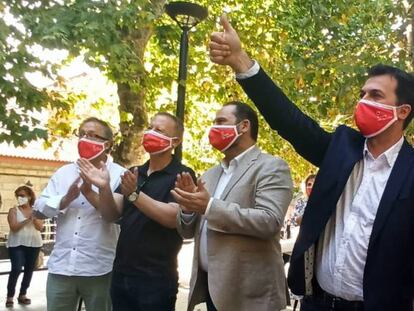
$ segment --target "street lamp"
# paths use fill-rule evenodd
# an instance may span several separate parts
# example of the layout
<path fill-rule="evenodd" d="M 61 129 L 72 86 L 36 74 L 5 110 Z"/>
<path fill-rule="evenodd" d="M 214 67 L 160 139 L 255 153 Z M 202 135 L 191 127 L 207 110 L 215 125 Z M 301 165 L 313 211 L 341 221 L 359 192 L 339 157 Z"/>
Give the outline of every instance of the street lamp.
<path fill-rule="evenodd" d="M 188 31 L 208 16 L 208 10 L 198 4 L 181 1 L 176 2 L 171 2 L 165 5 L 166 13 L 178 24 L 182 31 L 180 42 L 179 70 L 178 77 L 177 99 L 176 116 L 184 123 L 185 97 L 187 73 L 188 45 Z M 182 149 L 181 145 L 175 151 L 176 156 L 180 160 L 182 156 Z"/>

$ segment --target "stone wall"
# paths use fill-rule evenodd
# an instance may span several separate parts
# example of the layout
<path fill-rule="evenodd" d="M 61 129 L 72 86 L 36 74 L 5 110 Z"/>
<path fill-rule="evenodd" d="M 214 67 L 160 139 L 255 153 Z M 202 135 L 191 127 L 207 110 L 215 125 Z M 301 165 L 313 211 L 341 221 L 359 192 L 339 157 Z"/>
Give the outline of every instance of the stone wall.
<path fill-rule="evenodd" d="M 59 167 L 64 165 L 67 162 L 35 159 L 29 159 L 18 157 L 0 156 L 0 192 L 2 199 L 2 205 L 0 209 L 0 241 L 9 231 L 7 220 L 7 213 L 11 207 L 15 206 L 16 200 L 15 201 L 14 191 L 17 187 L 29 181 L 32 185 L 37 197 L 47 184 L 50 177 Z"/>

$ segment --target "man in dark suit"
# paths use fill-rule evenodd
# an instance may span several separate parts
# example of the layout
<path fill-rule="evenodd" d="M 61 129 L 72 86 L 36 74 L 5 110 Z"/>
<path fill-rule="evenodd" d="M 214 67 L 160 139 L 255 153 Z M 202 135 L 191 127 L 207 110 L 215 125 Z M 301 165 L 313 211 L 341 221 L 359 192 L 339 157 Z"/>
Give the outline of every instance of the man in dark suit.
<path fill-rule="evenodd" d="M 370 69 L 367 80 L 361 90 L 361 98 L 355 108 L 355 120 L 359 131 L 343 125 L 331 133 L 324 130 L 313 120 L 304 114 L 291 102 L 258 65 L 242 48 L 238 35 L 224 16 L 221 21 L 225 31 L 211 34 L 210 57 L 213 62 L 223 65 L 228 65 L 235 71 L 238 81 L 274 130 L 291 143 L 299 154 L 320 168 L 302 221 L 301 230 L 293 251 L 289 275 L 289 285 L 294 293 L 305 295 L 301 310 L 362 310 L 369 311 L 412 310 L 413 285 L 414 241 L 413 223 L 414 219 L 414 151 L 404 138 L 403 133 L 413 116 L 414 94 L 414 76 L 391 66 L 378 65 Z"/>

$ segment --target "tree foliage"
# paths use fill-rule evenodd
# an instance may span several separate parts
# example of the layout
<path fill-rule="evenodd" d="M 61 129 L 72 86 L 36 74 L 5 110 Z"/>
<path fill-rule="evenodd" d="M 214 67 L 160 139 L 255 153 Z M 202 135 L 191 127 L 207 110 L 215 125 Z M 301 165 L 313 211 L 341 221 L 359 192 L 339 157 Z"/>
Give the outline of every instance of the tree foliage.
<path fill-rule="evenodd" d="M 406 32 L 408 25 L 412 23 L 413 5 L 402 1 L 382 0 L 375 1 L 339 0 L 316 1 L 306 0 L 215 1 L 199 0 L 199 4 L 208 7 L 209 17 L 190 32 L 190 43 L 185 120 L 186 134 L 183 155 L 186 162 L 200 172 L 217 162 L 218 156 L 208 145 L 205 134 L 217 109 L 226 101 L 238 99 L 248 101 L 229 69 L 213 65 L 208 59 L 207 48 L 210 33 L 217 28 L 217 17 L 225 11 L 240 34 L 246 48 L 297 105 L 329 130 L 344 122 L 352 125 L 352 112 L 365 76 L 366 69 L 376 63 L 388 63 L 410 70 L 413 62 L 412 46 Z M 44 132 L 19 128 L 21 135 L 16 128 L 27 121 L 22 114 L 17 117 L 5 108 L 8 100 L 14 98 L 17 106 L 24 111 L 48 106 L 61 108 L 66 99 L 55 97 L 30 85 L 24 77 L 25 72 L 39 71 L 52 76 L 55 68 L 33 56 L 28 47 L 37 44 L 49 49 L 64 49 L 69 51 L 69 59 L 82 55 L 87 63 L 102 70 L 118 87 L 121 141 L 116 150 L 116 159 L 122 163 L 128 164 L 140 161 L 140 137 L 149 116 L 160 110 L 174 112 L 180 30 L 163 11 L 164 0 L 112 0 L 102 1 L 80 0 L 60 1 L 46 0 L 29 2 L 21 0 L 0 1 L 0 11 L 8 10 L 24 25 L 25 33 L 21 32 L 12 25 L 0 24 L 0 42 L 3 46 L 0 65 L 2 71 L 0 121 L 9 131 L 9 136 L 0 136 L 0 140 L 14 140 L 18 142 L 44 136 Z M 291 146 L 284 141 L 261 120 L 260 147 L 270 153 L 279 155 L 289 162 L 297 181 L 314 168 L 297 156 Z M 70 124 L 71 113 L 65 116 L 71 106 L 66 100 L 66 108 L 59 116 L 60 123 Z M 7 39 L 13 35 L 20 43 L 12 50 Z M 6 80 L 11 71 L 14 78 Z"/>

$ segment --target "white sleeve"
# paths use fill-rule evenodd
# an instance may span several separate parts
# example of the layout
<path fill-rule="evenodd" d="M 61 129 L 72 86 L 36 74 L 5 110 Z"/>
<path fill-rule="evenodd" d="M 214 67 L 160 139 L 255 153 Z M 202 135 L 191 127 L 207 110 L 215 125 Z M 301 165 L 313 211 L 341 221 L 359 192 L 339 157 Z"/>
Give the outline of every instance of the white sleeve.
<path fill-rule="evenodd" d="M 236 76 L 237 79 L 240 80 L 246 79 L 251 77 L 255 75 L 259 72 L 260 68 L 260 66 L 256 60 L 253 60 L 254 62 L 253 66 L 247 71 L 243 73 L 237 73 Z"/>
<path fill-rule="evenodd" d="M 61 211 L 59 208 L 61 201 L 65 194 L 59 194 L 58 189 L 58 184 L 57 180 L 56 175 L 53 175 L 49 182 L 47 186 L 42 192 L 35 202 L 33 210 L 43 215 L 48 218 L 51 218 L 58 215 L 60 213 L 65 213 L 66 209 Z"/>

